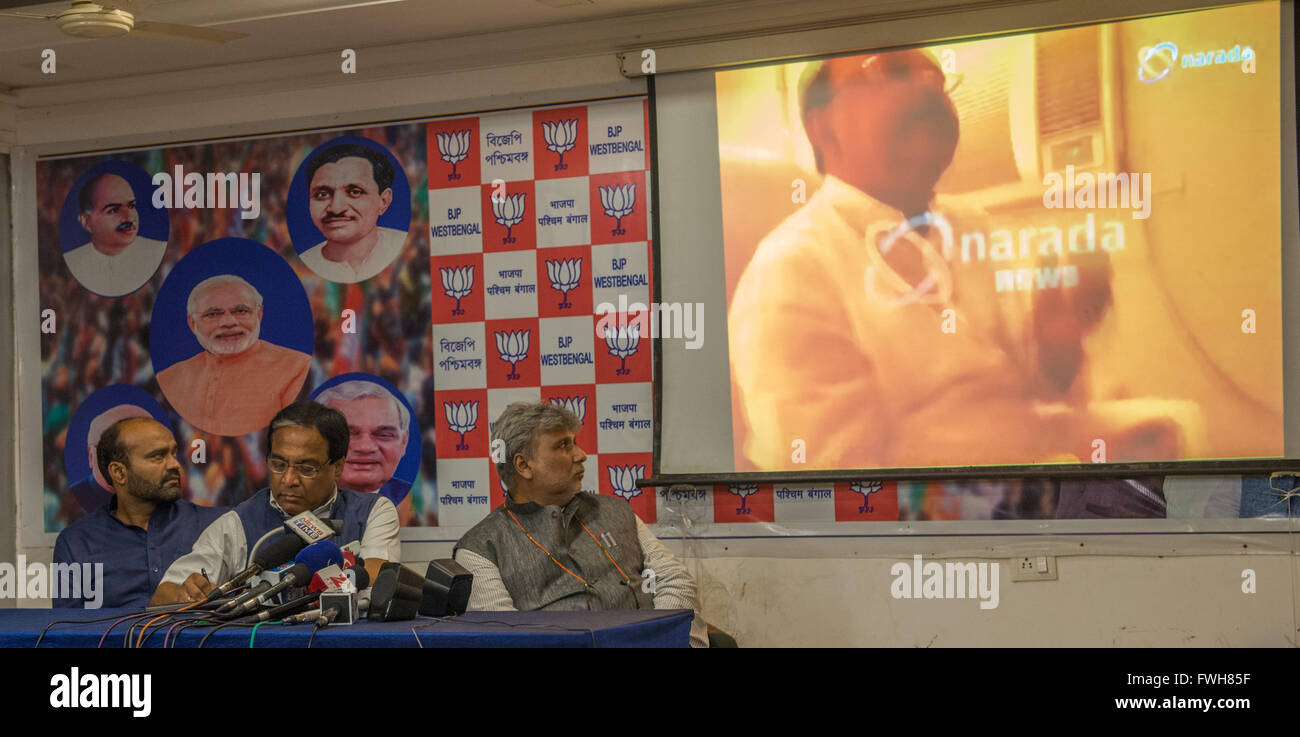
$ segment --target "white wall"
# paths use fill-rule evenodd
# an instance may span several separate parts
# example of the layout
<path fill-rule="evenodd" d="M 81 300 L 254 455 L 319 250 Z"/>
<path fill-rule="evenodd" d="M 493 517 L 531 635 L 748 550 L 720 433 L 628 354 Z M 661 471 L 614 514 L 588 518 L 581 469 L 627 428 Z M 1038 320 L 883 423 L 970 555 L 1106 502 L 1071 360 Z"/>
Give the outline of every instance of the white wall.
<path fill-rule="evenodd" d="M 889 546 L 898 557 L 878 557 L 880 544 L 768 540 L 748 546 L 716 542 L 668 540 L 669 548 L 685 561 L 699 588 L 706 621 L 733 636 L 744 647 L 1295 647 L 1298 639 L 1296 612 L 1300 587 L 1300 559 L 1295 554 L 1295 534 L 1270 541 L 1277 552 L 1233 555 L 1165 555 L 1173 550 L 1168 541 L 1146 540 L 1147 554 L 1057 556 L 1057 581 L 1012 582 L 1008 557 L 965 555 L 957 558 L 932 555 L 933 546 L 915 545 L 925 562 L 970 561 L 999 565 L 998 607 L 981 610 L 978 599 L 895 599 L 891 594 L 891 565 L 913 557 Z M 450 557 L 450 545 L 404 546 L 403 554 L 412 569 L 423 572 L 430 558 Z M 1243 593 L 1243 571 L 1254 571 L 1255 594 Z M 1105 542 L 1089 539 L 1088 549 Z M 756 546 L 767 554 L 749 554 Z"/>
<path fill-rule="evenodd" d="M 1057 581 L 1011 582 L 1006 560 L 1001 562 L 999 607 L 983 611 L 974 599 L 892 599 L 890 561 L 829 559 L 735 558 L 695 559 L 689 565 L 703 589 L 706 619 L 734 636 L 741 646 L 858 647 L 1126 647 L 1295 647 L 1297 638 L 1294 593 L 1297 582 L 1294 556 L 1216 556 L 1168 558 L 1116 557 L 1061 557 Z M 1257 594 L 1241 592 L 1243 568 L 1256 571 Z"/>

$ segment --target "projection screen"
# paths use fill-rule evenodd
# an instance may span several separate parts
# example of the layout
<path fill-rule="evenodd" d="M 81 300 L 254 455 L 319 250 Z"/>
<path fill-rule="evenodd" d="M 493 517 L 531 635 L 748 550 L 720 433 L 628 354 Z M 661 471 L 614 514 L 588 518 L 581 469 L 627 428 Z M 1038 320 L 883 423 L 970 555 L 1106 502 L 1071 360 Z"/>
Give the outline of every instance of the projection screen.
<path fill-rule="evenodd" d="M 1264 2 L 1114 21 L 741 66 L 657 75 L 654 84 L 659 213 L 658 302 L 644 313 L 662 361 L 656 480 L 771 477 L 873 472 L 915 478 L 952 473 L 1238 472 L 1294 468 L 1300 442 L 1294 373 L 1300 317 L 1283 284 L 1294 283 L 1297 216 L 1292 5 Z"/>

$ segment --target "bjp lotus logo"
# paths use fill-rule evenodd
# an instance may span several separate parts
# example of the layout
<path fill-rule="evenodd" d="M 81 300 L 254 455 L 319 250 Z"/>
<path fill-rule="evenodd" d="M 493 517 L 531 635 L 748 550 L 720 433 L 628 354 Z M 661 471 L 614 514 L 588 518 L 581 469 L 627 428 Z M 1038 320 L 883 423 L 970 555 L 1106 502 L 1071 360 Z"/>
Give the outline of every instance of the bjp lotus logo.
<path fill-rule="evenodd" d="M 611 231 L 611 235 L 622 235 L 626 233 L 621 224 L 622 219 L 633 212 L 636 200 L 636 183 L 626 183 L 621 185 L 597 187 L 605 215 L 616 219 L 616 227 Z"/>
<path fill-rule="evenodd" d="M 530 330 L 523 329 L 515 331 L 494 331 L 498 351 L 500 359 L 511 364 L 511 372 L 506 376 L 507 380 L 519 380 L 520 376 L 517 371 L 517 364 L 527 357 L 530 341 Z"/>
<path fill-rule="evenodd" d="M 573 304 L 568 301 L 567 296 L 570 291 L 576 289 L 581 279 L 582 257 L 574 257 L 569 259 L 545 261 L 548 277 L 551 283 L 551 288 L 561 292 L 562 300 L 558 305 L 559 309 L 571 308 Z"/>
<path fill-rule="evenodd" d="M 850 490 L 863 496 L 863 503 L 858 509 L 859 513 L 865 514 L 869 514 L 873 512 L 874 508 L 870 503 L 870 495 L 880 492 L 882 488 L 882 482 L 878 481 L 855 481 L 850 483 Z"/>
<path fill-rule="evenodd" d="M 455 450 L 468 450 L 469 447 L 465 440 L 465 434 L 475 429 L 477 425 L 479 401 L 475 400 L 460 402 L 444 402 L 444 408 L 449 428 L 460 435 L 460 441 L 456 446 Z"/>
<path fill-rule="evenodd" d="M 585 396 L 561 397 L 556 396 L 549 399 L 549 403 L 563 407 L 577 416 L 580 422 L 585 422 Z"/>
<path fill-rule="evenodd" d="M 502 242 L 504 244 L 516 243 L 516 239 L 512 234 L 512 228 L 523 220 L 526 204 L 526 193 L 518 193 L 513 195 L 503 196 L 495 196 L 491 198 L 493 214 L 497 224 L 507 228 L 507 233 Z"/>
<path fill-rule="evenodd" d="M 636 486 L 636 481 L 645 477 L 645 465 L 626 465 L 622 466 L 610 465 L 608 469 L 609 478 L 615 495 L 628 501 L 642 493 L 642 489 Z"/>
<path fill-rule="evenodd" d="M 456 164 L 466 159 L 469 154 L 471 130 L 467 129 L 458 131 L 437 133 L 435 136 L 441 159 L 446 162 L 452 164 L 452 171 L 448 176 L 449 181 L 461 179 L 462 175 L 456 171 Z"/>
<path fill-rule="evenodd" d="M 616 375 L 625 375 L 630 374 L 631 370 L 626 368 L 626 359 L 637 352 L 639 348 L 640 328 L 640 323 L 632 323 L 616 329 L 605 326 L 604 331 L 604 337 L 609 353 L 621 359 L 621 366 L 616 371 Z"/>
<path fill-rule="evenodd" d="M 731 494 L 738 496 L 741 500 L 741 507 L 735 510 L 737 515 L 749 514 L 751 510 L 747 507 L 747 497 L 757 493 L 758 488 L 758 484 L 748 484 L 744 485 L 731 485 L 728 489 Z"/>
<path fill-rule="evenodd" d="M 547 149 L 558 154 L 559 158 L 553 169 L 559 171 L 569 168 L 563 161 L 563 155 L 575 147 L 578 130 L 578 119 L 573 119 L 541 123 L 543 136 Z"/>
<path fill-rule="evenodd" d="M 444 294 L 456 300 L 456 306 L 452 311 L 451 315 L 462 315 L 466 313 L 461 306 L 461 300 L 471 293 L 474 279 L 474 265 L 466 265 L 458 267 L 439 267 Z"/>

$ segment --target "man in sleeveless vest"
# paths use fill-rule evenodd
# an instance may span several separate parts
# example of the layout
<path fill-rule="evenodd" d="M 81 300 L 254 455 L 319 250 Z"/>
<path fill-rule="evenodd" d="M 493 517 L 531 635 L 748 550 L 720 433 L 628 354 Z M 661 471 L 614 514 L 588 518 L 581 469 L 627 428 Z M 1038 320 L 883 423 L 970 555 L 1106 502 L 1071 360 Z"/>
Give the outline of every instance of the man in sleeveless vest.
<path fill-rule="evenodd" d="M 359 540 L 361 557 L 366 560 L 366 567 L 373 577 L 384 561 L 400 561 L 399 521 L 395 507 L 387 497 L 357 492 L 337 487 L 349 444 L 349 428 L 342 413 L 315 402 L 302 400 L 284 408 L 271 420 L 268 438 L 269 487 L 258 492 L 210 525 L 200 536 L 191 552 L 177 560 L 167 571 L 151 602 L 155 605 L 199 600 L 217 584 L 245 568 L 253 546 L 266 534 L 281 527 L 287 519 L 309 510 L 318 518 L 340 520 L 343 524 L 343 534 L 333 539 L 341 545 Z"/>
<path fill-rule="evenodd" d="M 653 535 L 623 499 L 580 491 L 585 454 L 575 441 L 582 424 L 573 413 L 555 404 L 517 402 L 508 406 L 493 427 L 493 446 L 499 440 L 505 444 L 505 461 L 495 464 L 508 491 L 507 499 L 460 539 L 453 556 L 474 575 L 468 610 L 694 609 L 690 640 L 693 647 L 707 647 L 706 626 L 700 613 L 696 586 L 683 564 Z"/>

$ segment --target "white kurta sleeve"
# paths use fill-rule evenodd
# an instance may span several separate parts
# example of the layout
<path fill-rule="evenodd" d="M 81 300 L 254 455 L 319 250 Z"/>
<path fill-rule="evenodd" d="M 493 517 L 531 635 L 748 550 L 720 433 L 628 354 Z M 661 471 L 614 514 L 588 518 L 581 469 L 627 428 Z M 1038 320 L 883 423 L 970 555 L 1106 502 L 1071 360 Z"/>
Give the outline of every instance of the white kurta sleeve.
<path fill-rule="evenodd" d="M 248 553 L 244 530 L 237 513 L 230 510 L 215 520 L 200 534 L 191 551 L 177 559 L 167 570 L 161 582 L 181 585 L 191 574 L 205 572 L 208 580 L 215 584 L 222 583 L 243 569 Z"/>
<path fill-rule="evenodd" d="M 516 606 L 500 575 L 498 567 L 485 557 L 464 549 L 458 549 L 455 554 L 455 560 L 467 569 L 474 576 L 467 611 L 517 611 Z"/>
<path fill-rule="evenodd" d="M 692 609 L 695 613 L 691 626 L 690 637 L 691 647 L 708 647 L 707 626 L 701 613 L 696 585 L 686 568 L 648 528 L 638 516 L 636 520 L 638 537 L 643 553 L 643 568 L 654 571 L 655 590 L 653 599 L 655 609 Z"/>
<path fill-rule="evenodd" d="M 366 524 L 366 531 L 362 537 L 360 555 L 366 560 L 375 559 L 396 562 L 401 562 L 400 524 L 397 511 L 391 500 L 386 497 L 379 497 L 372 508 Z"/>

